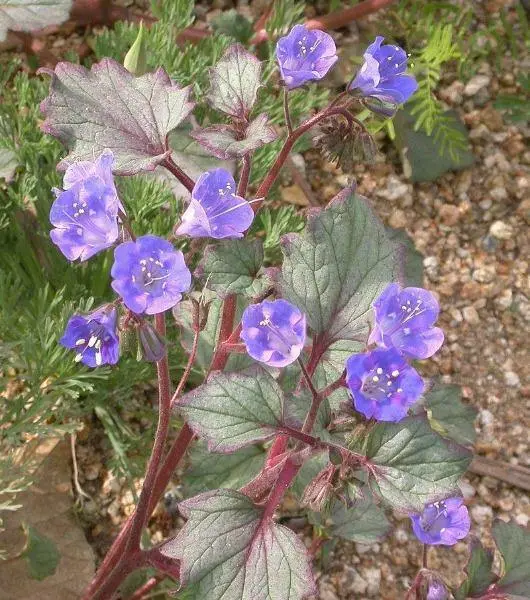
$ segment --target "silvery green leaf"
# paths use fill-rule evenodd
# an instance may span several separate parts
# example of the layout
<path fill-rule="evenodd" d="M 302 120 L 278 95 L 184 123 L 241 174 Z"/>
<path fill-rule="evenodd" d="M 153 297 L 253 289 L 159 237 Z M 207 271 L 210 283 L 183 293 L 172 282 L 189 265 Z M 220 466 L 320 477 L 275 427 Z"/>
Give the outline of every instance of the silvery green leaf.
<path fill-rule="evenodd" d="M 57 25 L 62 23 L 68 19 L 73 0 L 0 0 L 0 42 L 5 41 L 8 30 L 29 32 L 39 30 L 51 25 Z"/>
<path fill-rule="evenodd" d="M 366 446 L 366 455 L 370 462 L 369 475 L 370 484 L 375 494 L 383 499 L 387 504 L 396 509 L 420 512 L 426 503 L 459 494 L 457 483 L 459 479 L 466 471 L 472 459 L 472 453 L 466 448 L 445 439 L 431 429 L 425 416 L 415 416 L 404 419 L 398 423 L 386 422 L 377 423 L 371 430 L 368 436 Z"/>
<path fill-rule="evenodd" d="M 277 135 L 273 127 L 269 125 L 267 115 L 261 114 L 252 121 L 241 135 L 233 126 L 227 125 L 216 125 L 202 129 L 194 130 L 191 135 L 196 140 L 214 156 L 220 159 L 226 160 L 234 158 L 240 158 L 275 140 Z"/>
<path fill-rule="evenodd" d="M 211 489 L 220 488 L 240 489 L 257 475 L 263 467 L 266 457 L 265 450 L 255 445 L 243 448 L 231 454 L 216 454 L 208 452 L 205 445 L 201 442 L 197 442 L 193 447 L 190 453 L 191 467 L 186 470 L 183 479 L 186 496 L 191 496 Z"/>
<path fill-rule="evenodd" d="M 228 294 L 241 294 L 247 292 L 256 278 L 263 262 L 263 243 L 259 240 L 231 239 L 222 241 L 214 245 L 207 246 L 204 252 L 202 260 L 195 274 L 204 279 L 206 287 L 215 291 L 220 297 L 224 297 Z"/>
<path fill-rule="evenodd" d="M 437 384 L 434 388 L 425 394 L 424 405 L 427 411 L 431 427 L 442 435 L 462 444 L 469 446 L 474 444 L 476 437 L 474 423 L 477 413 L 476 409 L 462 402 L 461 386 Z"/>
<path fill-rule="evenodd" d="M 237 491 L 218 489 L 181 502 L 179 509 L 187 521 L 176 538 L 165 543 L 160 550 L 163 555 L 180 562 L 180 576 L 181 584 L 191 590 L 191 600 L 304 600 L 317 591 L 311 569 L 311 562 L 304 544 L 293 531 L 273 522 L 269 517 L 263 517 L 263 510 L 254 505 L 248 497 Z"/>
<path fill-rule="evenodd" d="M 389 283 L 397 278 L 399 271 L 398 265 L 399 245 L 389 240 L 383 225 L 366 200 L 356 195 L 353 190 L 347 189 L 340 194 L 323 210 L 318 210 L 309 216 L 305 231 L 300 234 L 288 234 L 281 240 L 284 257 L 281 282 L 284 297 L 300 308 L 306 315 L 310 328 L 315 332 L 322 335 L 328 345 L 338 340 L 354 340 L 362 342 L 367 340 L 372 316 L 371 304 Z"/>
<path fill-rule="evenodd" d="M 247 118 L 256 99 L 261 77 L 261 62 L 240 44 L 234 44 L 228 48 L 216 65 L 210 72 L 210 88 L 207 98 L 212 107 L 233 117 L 240 119 Z"/>
<path fill-rule="evenodd" d="M 183 396 L 179 402 L 177 408 L 197 436 L 207 442 L 209 450 L 213 452 L 231 452 L 254 443 L 270 439 L 283 428 L 283 393 L 275 379 L 261 366 L 257 365 L 244 371 L 235 373 L 214 372 L 205 383 Z"/>
<path fill-rule="evenodd" d="M 329 511 L 325 513 L 310 513 L 310 522 L 324 526 L 332 537 L 338 536 L 350 541 L 365 544 L 370 544 L 381 540 L 387 535 L 391 527 L 383 509 L 377 506 L 370 491 L 366 487 L 361 489 L 360 494 L 351 507 L 346 507 L 344 503 L 335 499 Z"/>
<path fill-rule="evenodd" d="M 60 61 L 53 71 L 45 69 L 40 70 L 51 75 L 50 94 L 41 104 L 41 110 L 46 118 L 42 126 L 43 131 L 56 137 L 69 149 L 69 155 L 58 164 L 58 169 L 64 169 L 74 162 L 93 159 L 105 149 L 110 149 L 115 157 L 114 173 L 125 175 L 131 175 L 143 171 L 151 171 L 169 155 L 168 134 L 173 130 L 189 115 L 194 105 L 189 100 L 191 87 L 181 88 L 171 80 L 162 67 L 154 72 L 135 77 L 116 61 L 107 58 L 91 66 L 90 70 L 80 65 Z"/>

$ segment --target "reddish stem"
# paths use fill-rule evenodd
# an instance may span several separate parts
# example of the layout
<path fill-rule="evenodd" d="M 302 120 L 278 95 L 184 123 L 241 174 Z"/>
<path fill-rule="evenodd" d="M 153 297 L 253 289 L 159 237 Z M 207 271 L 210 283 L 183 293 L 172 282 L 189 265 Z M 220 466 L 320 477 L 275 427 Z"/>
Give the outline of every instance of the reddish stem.
<path fill-rule="evenodd" d="M 120 585 L 128 575 L 135 569 L 145 565 L 145 553 L 140 551 L 128 556 L 124 556 L 101 587 L 94 595 L 88 596 L 89 600 L 110 600 Z"/>
<path fill-rule="evenodd" d="M 276 481 L 265 506 L 262 518 L 262 522 L 263 522 L 272 516 L 277 507 L 280 503 L 286 491 L 301 467 L 301 464 L 296 464 L 292 458 L 293 457 L 288 457 Z"/>
<path fill-rule="evenodd" d="M 274 464 L 277 457 L 285 453 L 288 444 L 289 438 L 284 435 L 278 435 L 274 440 L 269 451 L 265 466 L 266 469 Z"/>
<path fill-rule="evenodd" d="M 148 517 L 150 498 L 160 464 L 162 459 L 168 432 L 171 413 L 170 409 L 171 387 L 167 354 L 157 364 L 157 368 L 159 388 L 159 402 L 158 406 L 159 416 L 155 440 L 151 456 L 147 466 L 146 474 L 132 524 L 131 530 L 126 548 L 126 554 L 139 549 L 142 532 Z M 166 335 L 166 327 L 164 313 L 155 314 L 155 326 L 157 331 L 163 339 Z"/>
<path fill-rule="evenodd" d="M 173 407 L 177 403 L 180 396 L 185 386 L 191 372 L 192 367 L 195 360 L 198 348 L 199 339 L 200 331 L 197 326 L 194 332 L 194 337 L 191 351 L 188 360 L 187 364 L 182 376 L 170 402 L 170 406 Z"/>
<path fill-rule="evenodd" d="M 210 365 L 209 372 L 221 370 L 225 367 L 229 354 L 224 350 L 223 343 L 226 342 L 230 337 L 232 332 L 236 309 L 237 298 L 235 294 L 230 294 L 224 299 L 219 335 L 215 351 Z"/>
<path fill-rule="evenodd" d="M 168 155 L 161 164 L 174 175 L 185 188 L 191 193 L 194 187 L 195 183 L 179 166 L 175 163 L 170 155 Z"/>
<path fill-rule="evenodd" d="M 153 590 L 165 577 L 164 575 L 158 575 L 151 578 L 143 585 L 139 588 L 130 596 L 129 600 L 142 600 L 146 594 Z"/>
<path fill-rule="evenodd" d="M 251 158 L 248 154 L 243 157 L 243 164 L 242 169 L 240 175 L 239 182 L 237 190 L 237 195 L 241 197 L 245 198 L 250 177 L 251 167 Z"/>
<path fill-rule="evenodd" d="M 266 197 L 277 178 L 285 162 L 295 143 L 302 135 L 324 119 L 334 115 L 341 115 L 350 122 L 353 120 L 353 116 L 344 106 L 328 106 L 301 124 L 288 135 L 283 146 L 269 172 L 259 186 L 255 194 L 256 198 L 262 199 Z M 262 202 L 253 203 L 253 212 L 257 212 Z"/>

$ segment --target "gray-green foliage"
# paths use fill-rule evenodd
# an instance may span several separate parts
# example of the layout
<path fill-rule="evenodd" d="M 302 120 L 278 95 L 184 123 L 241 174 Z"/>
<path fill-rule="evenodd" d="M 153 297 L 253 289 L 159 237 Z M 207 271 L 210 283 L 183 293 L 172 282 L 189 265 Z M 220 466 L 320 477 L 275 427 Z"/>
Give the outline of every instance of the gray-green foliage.
<path fill-rule="evenodd" d="M 193 85 L 193 96 L 199 103 L 203 102 L 209 88 L 209 69 L 213 67 L 234 38 L 224 29 L 195 43 L 181 41 L 175 44 L 178 34 L 193 22 L 192 11 L 194 3 L 187 0 L 179 0 L 179 2 L 160 2 L 156 16 L 160 19 L 145 32 L 145 43 L 147 50 L 147 69 L 153 70 L 160 66 L 164 67 L 170 77 L 182 85 Z M 282 97 L 275 83 L 274 42 L 268 42 L 262 47 L 260 56 L 263 70 L 262 84 L 252 114 L 256 116 L 262 113 L 267 113 L 273 125 L 284 124 Z M 95 38 L 94 45 L 97 58 L 110 57 L 121 62 L 138 35 L 139 24 L 117 22 L 112 29 L 105 30 Z M 276 1 L 266 28 L 273 40 L 285 32 L 303 16 L 304 3 L 291 0 Z M 328 96 L 328 90 L 318 86 L 310 86 L 306 89 L 293 91 L 290 95 L 290 112 L 295 123 L 316 108 L 323 106 Z M 283 142 L 279 139 L 257 150 L 254 157 L 251 180 L 257 182 L 263 177 Z M 203 127 L 210 122 L 218 122 L 219 118 L 204 103 L 193 112 Z M 308 141 L 301 137 L 295 148 L 303 148 Z"/>
<path fill-rule="evenodd" d="M 113 253 L 106 253 L 83 265 L 69 264 L 48 238 L 50 227 L 48 216 L 53 196 L 50 188 L 61 185 L 61 176 L 55 168 L 63 152 L 59 142 L 40 131 L 39 104 L 46 95 L 48 84 L 43 80 L 17 71 L 17 63 L 1 74 L 0 148 L 13 154 L 16 168 L 10 183 L 0 179 L 0 360 L 0 387 L 9 386 L 17 391 L 11 399 L 0 398 L 0 421 L 2 425 L 2 439 L 12 445 L 23 443 L 23 434 L 55 435 L 76 429 L 84 416 L 88 415 L 101 399 L 105 398 L 106 412 L 112 416 L 103 423 L 115 452 L 110 465 L 124 472 L 143 468 L 141 462 L 146 450 L 140 439 L 135 439 L 120 417 L 121 408 L 127 403 L 130 409 L 131 386 L 150 378 L 154 373 L 153 368 L 130 357 L 124 357 L 119 370 L 104 368 L 93 371 L 76 366 L 58 342 L 68 318 L 73 312 L 85 310 L 111 297 L 108 275 Z M 132 177 L 118 180 L 120 196 L 138 230 L 166 234 L 175 222 L 178 205 L 170 190 L 152 178 Z M 138 418 L 152 418 L 152 412 L 138 405 Z M 133 463 L 127 458 L 128 450 L 137 457 Z M 180 355 L 173 353 L 176 363 Z"/>

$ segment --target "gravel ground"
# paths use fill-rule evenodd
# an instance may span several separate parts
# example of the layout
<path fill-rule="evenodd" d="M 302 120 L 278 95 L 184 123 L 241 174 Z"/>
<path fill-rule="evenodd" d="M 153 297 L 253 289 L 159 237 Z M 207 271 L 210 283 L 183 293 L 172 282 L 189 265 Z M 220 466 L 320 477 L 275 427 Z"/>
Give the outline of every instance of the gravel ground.
<path fill-rule="evenodd" d="M 530 199 L 530 152 L 527 145 L 530 129 L 508 124 L 492 104 L 498 94 L 514 92 L 517 73 L 526 69 L 506 54 L 498 71 L 486 60 L 469 82 L 458 81 L 456 74 L 446 73 L 439 96 L 450 107 L 457 110 L 468 128 L 476 163 L 462 172 L 446 174 L 433 183 L 411 184 L 404 176 L 395 150 L 385 146 L 382 161 L 370 167 L 358 167 L 353 174 L 361 194 L 370 198 L 387 225 L 405 228 L 423 254 L 427 287 L 438 295 L 442 308 L 440 323 L 446 333 L 446 343 L 439 354 L 424 364 L 423 373 L 462 385 L 465 400 L 478 409 L 476 450 L 481 456 L 530 467 L 529 439 L 530 411 L 529 360 L 526 351 L 530 312 L 528 280 Z M 324 572 L 319 574 L 321 600 L 380 598 L 384 600 L 402 598 L 421 563 L 421 545 L 413 538 L 408 518 L 394 514 L 395 529 L 387 540 L 368 547 L 341 541 Z M 104 469 L 108 451 L 97 427 L 90 426 L 78 436 L 77 455 L 80 468 L 80 483 L 95 499 L 83 504 L 82 513 L 90 540 L 101 555 L 133 506 L 133 494 Z M 472 518 L 472 532 L 488 542 L 490 525 L 495 517 L 513 518 L 521 525 L 527 525 L 530 518 L 530 495 L 491 478 L 472 475 L 464 479 L 463 490 Z M 319 201 L 325 205 L 352 177 L 324 162 L 314 150 L 304 156 L 308 178 Z M 453 549 L 431 548 L 428 565 L 439 569 L 451 584 L 459 581 L 467 556 L 467 543 L 458 543 Z M 177 523 L 161 511 L 152 526 L 154 541 L 160 540 Z M 303 194 L 288 182 L 290 196 L 304 203 Z M 492 12 L 507 2 L 485 2 Z"/>

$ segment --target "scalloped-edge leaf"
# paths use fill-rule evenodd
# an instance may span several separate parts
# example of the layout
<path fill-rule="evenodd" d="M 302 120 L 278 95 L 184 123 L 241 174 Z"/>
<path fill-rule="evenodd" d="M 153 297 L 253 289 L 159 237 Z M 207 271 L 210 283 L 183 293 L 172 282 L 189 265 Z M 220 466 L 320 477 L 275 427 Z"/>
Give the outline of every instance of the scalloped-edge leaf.
<path fill-rule="evenodd" d="M 459 493 L 457 484 L 459 479 L 466 471 L 472 459 L 472 453 L 466 448 L 444 438 L 431 429 L 426 416 L 413 416 L 396 423 L 377 423 L 369 433 L 366 444 L 366 455 L 370 462 L 369 469 L 369 479 L 371 487 L 375 494 L 393 508 L 400 510 L 420 512 L 425 504 Z"/>
<path fill-rule="evenodd" d="M 72 5 L 72 0 L 0 0 L 0 42 L 3 42 L 6 38 L 8 30 L 29 32 L 38 30 L 53 25 L 59 25 L 68 19 Z"/>
<path fill-rule="evenodd" d="M 478 539 L 474 538 L 470 540 L 469 548 L 470 554 L 465 570 L 467 576 L 458 589 L 454 592 L 455 600 L 464 600 L 469 597 L 479 597 L 483 595 L 491 584 L 498 578 L 492 571 L 493 559 L 493 552 L 486 550 Z"/>
<path fill-rule="evenodd" d="M 260 269 L 264 258 L 263 245 L 260 240 L 235 239 L 222 241 L 217 244 L 207 246 L 195 274 L 206 279 L 206 287 L 215 291 L 223 298 L 230 293 L 240 294 L 244 293 L 250 288 Z"/>
<path fill-rule="evenodd" d="M 42 126 L 43 131 L 56 137 L 68 148 L 69 154 L 57 165 L 60 170 L 65 169 L 74 162 L 93 159 L 105 149 L 110 149 L 115 155 L 114 172 L 121 175 L 130 175 L 143 171 L 153 171 L 170 153 L 167 137 L 190 113 L 194 105 L 189 99 L 191 86 L 181 88 L 171 80 L 162 68 L 138 77 L 133 76 L 119 63 L 109 58 L 104 58 L 89 70 L 82 66 L 64 62 L 58 63 L 54 70 L 40 69 L 52 77 L 49 94 L 40 105 L 46 118 Z"/>
<path fill-rule="evenodd" d="M 261 366 L 257 365 L 243 371 L 235 373 L 214 372 L 207 382 L 182 397 L 177 408 L 197 436 L 206 441 L 211 452 L 232 452 L 245 446 L 272 438 L 283 427 L 283 393 L 275 379 Z"/>
<path fill-rule="evenodd" d="M 261 62 L 240 44 L 234 44 L 229 47 L 218 62 L 210 71 L 210 88 L 207 98 L 213 108 L 238 119 L 246 119 L 256 99 L 258 90 L 260 86 L 261 68 Z"/>
<path fill-rule="evenodd" d="M 356 543 L 371 544 L 383 539 L 390 532 L 391 525 L 383 509 L 377 506 L 370 491 L 365 486 L 351 508 L 346 507 L 344 503 L 335 499 L 329 511 L 322 513 L 315 513 L 311 512 L 309 518 L 312 523 L 324 526 L 327 532 L 333 537 L 337 536 Z"/>
<path fill-rule="evenodd" d="M 184 517 L 188 519 L 185 526 L 174 539 L 167 542 L 160 548 L 161 553 L 180 562 L 180 581 L 183 586 L 190 586 L 192 600 L 303 600 L 317 592 L 308 554 L 303 542 L 290 530 L 273 522 L 269 517 L 263 518 L 263 510 L 254 505 L 248 497 L 238 491 L 221 489 L 205 493 L 180 503 L 179 508 Z"/>
<path fill-rule="evenodd" d="M 216 125 L 202 129 L 194 130 L 191 135 L 196 140 L 214 156 L 223 160 L 228 160 L 234 158 L 240 158 L 275 140 L 277 135 L 273 127 L 269 124 L 267 114 L 261 114 L 250 122 L 243 135 L 238 135 L 234 127 L 229 125 Z"/>
<path fill-rule="evenodd" d="M 492 534 L 503 559 L 503 575 L 495 586 L 512 597 L 530 598 L 530 529 L 519 526 L 513 521 L 507 523 L 501 520 L 496 520 L 492 528 Z"/>
<path fill-rule="evenodd" d="M 207 452 L 206 445 L 199 441 L 195 444 L 190 453 L 191 467 L 187 469 L 183 477 L 185 496 L 192 496 L 216 488 L 223 488 L 238 489 L 242 487 L 255 477 L 263 467 L 266 457 L 264 450 L 258 446 L 249 446 L 230 454 L 215 454 Z"/>
<path fill-rule="evenodd" d="M 309 216 L 305 231 L 300 234 L 288 234 L 282 238 L 283 262 L 281 284 L 284 297 L 300 308 L 306 315 L 310 326 L 313 331 L 324 336 L 327 344 L 344 339 L 349 340 L 366 341 L 372 316 L 371 304 L 389 283 L 398 277 L 400 246 L 389 239 L 382 224 L 365 199 L 355 194 L 354 189 L 346 189 L 333 199 L 326 209 L 313 211 Z"/>
<path fill-rule="evenodd" d="M 436 384 L 433 389 L 426 393 L 424 399 L 424 405 L 427 410 L 431 427 L 442 435 L 451 439 L 458 443 L 470 446 L 474 444 L 476 437 L 474 422 L 478 411 L 471 406 L 464 404 L 461 400 L 462 395 L 460 386 L 452 384 L 453 385 Z"/>

